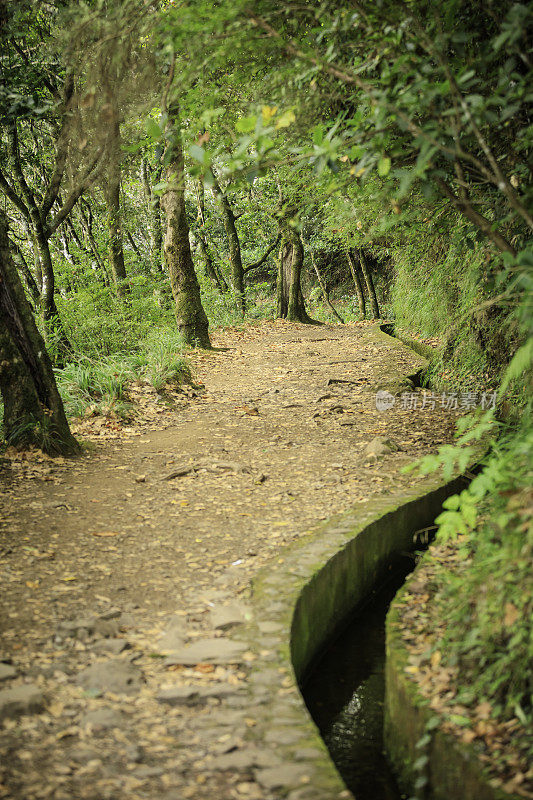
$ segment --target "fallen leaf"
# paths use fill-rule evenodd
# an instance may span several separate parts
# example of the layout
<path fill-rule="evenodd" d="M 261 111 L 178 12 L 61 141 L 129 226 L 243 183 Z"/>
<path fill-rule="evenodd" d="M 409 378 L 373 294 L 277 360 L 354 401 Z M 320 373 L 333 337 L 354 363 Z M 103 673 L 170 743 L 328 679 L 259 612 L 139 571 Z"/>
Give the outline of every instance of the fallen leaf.
<path fill-rule="evenodd" d="M 504 624 L 506 628 L 512 627 L 515 623 L 519 616 L 518 610 L 511 601 L 505 604 L 505 609 Z"/>
<path fill-rule="evenodd" d="M 492 710 L 492 705 L 488 702 L 483 702 L 476 707 L 475 712 L 478 718 L 485 720 L 491 716 Z"/>
<path fill-rule="evenodd" d="M 436 667 L 440 664 L 441 658 L 441 652 L 437 650 L 431 655 L 431 659 L 430 659 L 432 667 Z"/>

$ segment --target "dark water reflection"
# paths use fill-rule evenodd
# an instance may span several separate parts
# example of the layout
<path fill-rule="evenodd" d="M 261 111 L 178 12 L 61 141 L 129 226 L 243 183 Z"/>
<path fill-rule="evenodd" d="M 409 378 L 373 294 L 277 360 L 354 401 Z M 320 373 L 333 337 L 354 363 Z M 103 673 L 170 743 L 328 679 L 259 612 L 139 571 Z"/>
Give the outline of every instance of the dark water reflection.
<path fill-rule="evenodd" d="M 345 783 L 358 800 L 398 800 L 406 796 L 401 794 L 383 753 L 383 720 L 385 637 L 384 623 L 389 604 L 415 563 L 411 558 L 394 570 L 394 575 L 357 614 L 339 638 L 329 647 L 308 676 L 302 688 L 304 699 L 315 722 Z"/>

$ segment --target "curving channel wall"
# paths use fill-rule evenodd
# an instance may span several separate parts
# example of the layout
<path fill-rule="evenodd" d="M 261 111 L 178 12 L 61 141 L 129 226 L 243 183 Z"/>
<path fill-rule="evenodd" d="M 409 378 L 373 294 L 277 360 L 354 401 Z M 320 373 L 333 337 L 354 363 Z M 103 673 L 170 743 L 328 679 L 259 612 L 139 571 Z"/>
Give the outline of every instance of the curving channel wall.
<path fill-rule="evenodd" d="M 440 511 L 444 499 L 465 485 L 461 477 L 443 486 L 442 479 L 434 478 L 416 482 L 412 488 L 387 496 L 385 507 L 383 496 L 372 499 L 357 509 L 330 519 L 307 537 L 286 548 L 274 569 L 263 569 L 252 583 L 252 623 L 241 634 L 256 658 L 250 677 L 250 706 L 255 709 L 255 721 L 249 737 L 263 753 L 274 754 L 278 762 L 272 797 L 293 800 L 338 800 L 352 797 L 336 771 L 318 731 L 299 694 L 298 683 L 317 654 L 381 578 L 396 553 L 412 548 L 414 532 L 431 524 Z M 376 328 L 375 338 L 387 337 L 389 346 L 403 349 L 404 345 Z"/>

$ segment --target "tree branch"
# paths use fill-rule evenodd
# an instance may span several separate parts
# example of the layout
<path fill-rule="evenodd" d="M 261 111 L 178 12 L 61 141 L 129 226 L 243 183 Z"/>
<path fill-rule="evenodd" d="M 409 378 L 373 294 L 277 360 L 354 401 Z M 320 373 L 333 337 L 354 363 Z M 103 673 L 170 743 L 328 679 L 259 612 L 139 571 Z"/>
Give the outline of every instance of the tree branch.
<path fill-rule="evenodd" d="M 22 200 L 8 182 L 1 170 L 0 171 L 0 187 L 6 196 L 28 221 L 30 218 L 30 214 L 28 209 Z"/>
<path fill-rule="evenodd" d="M 260 259 L 255 262 L 244 268 L 243 273 L 246 274 L 250 271 L 257 268 L 263 264 L 266 260 L 270 254 L 275 248 L 278 244 L 281 238 L 281 234 L 278 233 L 276 240 L 272 243 L 261 257 Z"/>
<path fill-rule="evenodd" d="M 56 150 L 55 167 L 51 177 L 40 208 L 42 220 L 45 220 L 58 196 L 66 164 L 68 153 L 68 127 L 69 123 L 68 112 L 74 89 L 74 82 L 71 75 L 67 75 L 64 86 L 62 107 L 61 114 L 61 129 L 57 138 L 56 145 Z"/>
<path fill-rule="evenodd" d="M 408 130 L 414 138 L 421 137 L 442 153 L 453 158 L 459 157 L 479 170 L 482 175 L 504 193 L 510 205 L 522 216 L 529 226 L 533 228 L 533 220 L 518 198 L 511 185 L 503 175 L 496 162 L 496 171 L 492 172 L 483 162 L 471 153 L 467 151 L 457 142 L 455 148 L 449 147 L 436 139 L 421 127 L 414 122 L 412 118 L 393 103 L 383 98 L 379 99 L 374 96 L 374 87 L 357 74 L 352 74 L 331 62 L 324 62 L 316 56 L 299 49 L 292 41 L 286 42 L 282 40 L 282 35 L 265 20 L 251 11 L 247 11 L 249 18 L 256 26 L 261 28 L 271 37 L 280 40 L 283 48 L 288 53 L 311 63 L 327 73 L 349 85 L 354 85 L 366 94 L 371 104 L 375 106 L 380 104 L 404 122 Z M 483 147 L 484 139 L 470 116 L 473 131 L 486 156 L 487 152 Z"/>
<path fill-rule="evenodd" d="M 13 170 L 15 177 L 23 196 L 26 205 L 28 209 L 28 216 L 31 217 L 32 212 L 40 217 L 34 195 L 27 184 L 21 165 L 18 138 L 17 123 L 15 121 L 9 131 L 8 139 L 10 154 L 13 164 Z"/>
<path fill-rule="evenodd" d="M 41 78 L 44 84 L 48 89 L 53 96 L 54 100 L 59 101 L 60 97 L 56 86 L 51 83 L 44 73 L 41 73 Z M 32 64 L 31 60 L 17 42 L 13 36 L 10 40 L 15 50 L 16 50 L 27 65 L 31 65 Z"/>
<path fill-rule="evenodd" d="M 99 148 L 86 169 L 78 185 L 70 194 L 65 201 L 62 207 L 58 212 L 51 223 L 46 229 L 46 235 L 49 239 L 52 235 L 68 216 L 79 199 L 95 177 L 95 172 L 103 152 L 103 148 Z"/>

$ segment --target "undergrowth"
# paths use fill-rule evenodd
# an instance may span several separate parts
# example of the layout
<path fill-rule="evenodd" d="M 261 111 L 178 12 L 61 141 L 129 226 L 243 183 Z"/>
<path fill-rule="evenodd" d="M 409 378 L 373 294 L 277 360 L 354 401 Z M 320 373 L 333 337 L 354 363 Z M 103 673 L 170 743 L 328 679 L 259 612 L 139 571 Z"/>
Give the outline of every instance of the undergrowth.
<path fill-rule="evenodd" d="M 126 416 L 131 408 L 128 397 L 128 384 L 134 381 L 145 381 L 159 391 L 169 384 L 176 384 L 190 380 L 190 372 L 181 338 L 177 332 L 172 330 L 155 329 L 141 342 L 137 344 L 137 350 L 129 354 L 119 353 L 99 358 L 82 355 L 63 368 L 56 370 L 56 378 L 67 412 L 71 416 L 82 416 L 88 407 L 97 412 L 106 413 L 111 410 L 118 416 Z"/>
<path fill-rule="evenodd" d="M 443 655 L 443 665 L 458 666 L 461 679 L 458 698 L 466 706 L 489 701 L 492 716 L 504 720 L 517 719 L 526 729 L 533 724 L 530 665 L 533 659 L 533 580 L 531 574 L 533 559 L 533 419 L 533 316 L 531 312 L 533 281 L 533 252 L 529 249 L 506 259 L 505 282 L 507 294 L 515 299 L 514 309 L 506 319 L 507 329 L 517 334 L 522 343 L 499 379 L 498 408 L 464 417 L 459 423 L 456 444 L 443 446 L 437 455 L 426 456 L 418 465 L 424 475 L 440 469 L 447 480 L 455 470 L 464 471 L 478 456 L 480 444 L 485 453 L 478 472 L 465 490 L 445 500 L 443 513 L 437 518 L 439 541 L 458 541 L 460 567 L 439 566 L 436 575 L 439 620 L 447 622 L 445 634 L 436 645 Z"/>

